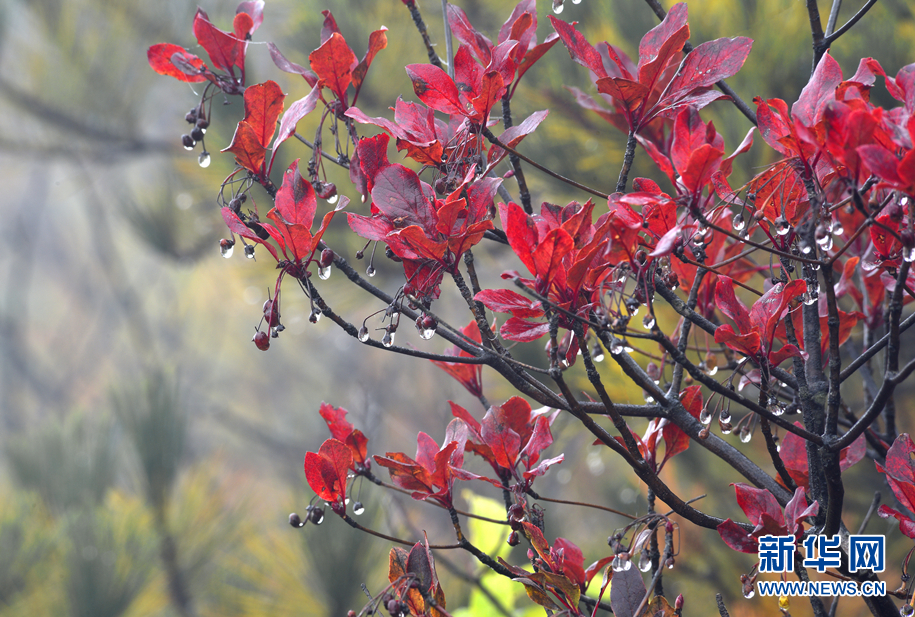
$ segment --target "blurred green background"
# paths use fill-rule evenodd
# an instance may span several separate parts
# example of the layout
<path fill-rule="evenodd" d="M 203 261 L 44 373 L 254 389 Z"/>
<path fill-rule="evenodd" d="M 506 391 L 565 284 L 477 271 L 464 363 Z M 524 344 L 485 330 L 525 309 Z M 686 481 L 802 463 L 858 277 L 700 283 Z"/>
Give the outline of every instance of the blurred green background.
<path fill-rule="evenodd" d="M 329 436 L 316 410 L 322 400 L 350 409 L 350 419 L 369 436 L 369 452 L 414 451 L 414 434 L 422 429 L 440 441 L 452 398 L 482 418 L 479 404 L 432 364 L 364 348 L 326 321 L 308 324 L 308 301 L 289 284 L 283 298 L 284 333 L 265 354 L 249 342 L 276 272 L 265 252 L 258 261 L 219 257 L 218 240 L 227 234 L 214 200 L 221 182 L 234 168 L 230 155 L 220 155 L 243 112 L 238 98 L 225 108 L 217 103 L 206 142 L 214 163 L 206 170 L 180 145 L 185 113 L 199 100 L 194 87 L 152 73 L 145 52 L 155 42 L 174 42 L 202 55 L 190 30 L 196 4 L 182 0 L 1 0 L 0 5 L 0 227 L 4 244 L 0 264 L 0 616 L 341 615 L 366 603 L 360 584 L 374 592 L 386 584 L 387 542 L 351 532 L 330 515 L 322 526 L 293 530 L 285 522 L 290 510 L 303 512 L 311 496 L 301 472 L 302 457 Z M 293 101 L 308 93 L 303 79 L 276 71 L 263 42 L 274 41 L 290 60 L 304 65 L 318 43 L 324 7 L 332 10 L 349 44 L 361 58 L 371 30 L 387 25 L 390 46 L 376 58 L 358 105 L 369 115 L 383 115 L 399 94 L 414 99 L 402 65 L 426 59 L 407 9 L 397 0 L 267 0 L 265 20 L 248 52 L 248 83 L 276 79 Z M 561 173 L 608 192 L 616 182 L 624 139 L 607 124 L 578 108 L 563 84 L 592 91 L 587 75 L 559 45 L 527 75 L 512 103 L 516 119 L 548 107 L 552 114 L 521 150 Z M 795 1 L 706 0 L 691 4 L 692 42 L 742 34 L 756 41 L 747 66 L 729 83 L 748 101 L 757 95 L 795 100 L 810 71 L 810 42 L 803 3 Z M 775 598 L 739 602 L 738 573 L 749 570 L 753 558 L 731 552 L 711 533 L 688 528 L 680 538 L 682 555 L 665 588 L 687 596 L 687 614 L 710 614 L 718 591 L 732 602 L 732 615 L 774 614 Z M 559 419 L 553 431 L 567 460 L 542 480 L 539 492 L 644 513 L 644 489 L 574 426 Z M 909 1 L 885 0 L 832 49 L 849 77 L 862 56 L 875 56 L 891 74 L 912 61 L 915 23 Z M 562 19 L 579 21 L 590 41 L 609 40 L 635 56 L 639 39 L 657 20 L 639 0 L 567 0 Z M 450 542 L 448 518 L 437 509 L 357 483 L 366 525 L 416 541 L 426 529 L 432 541 Z M 702 509 L 742 519 L 727 483 L 740 479 L 693 448 L 665 471 L 665 479 L 686 498 L 707 493 Z M 583 547 L 587 563 L 608 554 L 605 539 L 624 519 L 554 504 L 547 508 L 547 537 L 565 536 Z M 471 583 L 482 570 L 463 555 L 444 555 L 437 561 L 450 607 L 475 606 L 464 614 L 500 614 Z M 353 293 L 338 274 L 325 284 L 325 297 L 353 322 L 384 307 Z M 471 0 L 460 3 L 476 27 L 494 39 L 514 2 Z M 750 127 L 732 106 L 718 102 L 702 114 L 715 120 L 731 151 Z M 499 286 L 498 273 L 521 265 L 497 248 L 482 246 L 476 252 L 491 286 Z M 486 579 L 507 612 L 538 614 L 517 586 Z M 585 198 L 528 170 L 535 203 Z M 521 564 L 524 550 L 507 555 L 503 529 L 474 525 L 471 538 Z M 327 240 L 349 259 L 361 245 L 338 216 Z M 236 1 L 210 0 L 202 5 L 216 25 L 229 30 Z M 439 0 L 417 0 L 435 40 L 441 41 L 442 24 Z M 379 259 L 377 281 L 391 293 L 403 282 L 399 268 Z M 757 146 L 736 167 L 749 177 L 774 154 Z M 490 372 L 483 372 L 488 400 L 500 403 L 513 393 Z M 436 310 L 466 324 L 447 283 Z M 847 523 L 857 526 L 871 494 L 852 492 Z M 280 153 L 277 168 L 311 153 L 290 140 Z M 849 481 L 874 486 L 878 481 L 869 462 L 850 472 Z M 405 326 L 400 337 L 418 347 L 441 353 L 442 340 L 422 341 Z M 612 372 L 607 376 L 620 400 L 642 398 Z M 549 0 L 538 0 L 540 41 L 549 33 Z M 634 175 L 660 177 L 639 152 Z M 461 504 L 483 511 L 493 504 L 468 497 Z M 328 167 L 329 176 L 346 193 L 345 176 Z M 314 118 L 307 118 L 298 132 L 313 137 Z M 810 608 L 795 598 L 791 613 L 802 616 Z M 869 531 L 899 535 L 877 520 Z M 839 615 L 861 612 L 847 600 Z M 842 22 L 859 7 L 846 2 Z M 759 454 L 761 443 L 737 446 Z M 874 99 L 888 102 L 880 85 Z"/>

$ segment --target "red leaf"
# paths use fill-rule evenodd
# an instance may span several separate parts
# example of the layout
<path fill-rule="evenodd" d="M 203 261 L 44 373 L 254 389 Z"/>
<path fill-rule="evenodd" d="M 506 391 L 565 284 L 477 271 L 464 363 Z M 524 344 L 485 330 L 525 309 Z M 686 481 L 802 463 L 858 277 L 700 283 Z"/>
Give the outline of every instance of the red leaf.
<path fill-rule="evenodd" d="M 428 185 L 423 185 L 415 172 L 399 164 L 392 164 L 381 169 L 374 177 L 374 186 L 371 193 L 374 205 L 392 221 L 399 221 L 401 228 L 414 224 L 429 232 L 435 229 L 436 219 L 432 207 L 434 196 Z M 366 162 L 363 158 L 362 164 L 365 171 Z"/>
<path fill-rule="evenodd" d="M 537 271 L 532 255 L 537 242 L 538 235 L 532 219 L 524 211 L 521 206 L 512 202 L 507 205 L 500 204 L 499 209 L 502 226 L 511 247 L 531 273 L 536 275 Z"/>
<path fill-rule="evenodd" d="M 680 394 L 680 401 L 684 408 L 694 417 L 698 419 L 703 405 L 703 400 L 701 392 L 701 386 L 696 385 L 685 388 Z"/>
<path fill-rule="evenodd" d="M 292 225 L 298 224 L 309 230 L 312 226 L 317 206 L 317 199 L 312 185 L 301 176 L 298 169 L 299 159 L 296 159 L 284 173 L 282 184 L 276 195 L 275 202 L 275 208 L 287 224 Z"/>
<path fill-rule="evenodd" d="M 522 122 L 507 129 L 499 136 L 499 141 L 504 144 L 513 148 L 519 143 L 528 135 L 532 133 L 547 116 L 550 111 L 544 110 L 533 113 Z M 488 162 L 491 164 L 507 154 L 507 152 L 493 145 L 488 154 Z"/>
<path fill-rule="evenodd" d="M 368 48 L 366 54 L 352 72 L 352 82 L 356 92 L 356 97 L 361 88 L 368 70 L 378 52 L 387 47 L 387 38 L 385 33 L 388 28 L 382 27 L 381 29 L 374 31 L 370 34 Z"/>
<path fill-rule="evenodd" d="M 261 146 L 265 148 L 269 146 L 275 132 L 277 120 L 282 112 L 285 96 L 277 83 L 269 81 L 251 86 L 246 89 L 244 94 L 245 108 L 245 116 L 244 121 L 248 123 L 255 132 Z"/>
<path fill-rule="evenodd" d="M 754 554 L 758 554 L 758 540 L 749 534 L 741 527 L 735 523 L 730 518 L 716 527 L 722 539 L 730 548 L 743 553 Z"/>
<path fill-rule="evenodd" d="M 301 75 L 310 86 L 314 87 L 318 80 L 317 76 L 314 72 L 288 60 L 279 50 L 273 42 L 267 44 L 274 63 L 280 70 L 289 73 Z"/>
<path fill-rule="evenodd" d="M 474 117 L 477 121 L 484 122 L 488 119 L 490 111 L 497 100 L 501 99 L 506 90 L 505 84 L 502 75 L 495 71 L 491 71 L 484 74 L 479 94 L 472 99 L 471 103 L 475 113 Z"/>
<path fill-rule="evenodd" d="M 488 66 L 491 61 L 493 44 L 489 39 L 480 33 L 472 26 L 463 10 L 456 6 L 449 3 L 447 7 L 447 17 L 452 33 L 456 39 L 468 47 L 483 66 Z"/>
<path fill-rule="evenodd" d="M 877 513 L 882 518 L 895 518 L 899 523 L 899 531 L 910 538 L 915 539 L 915 523 L 912 519 L 896 510 L 884 504 L 880 506 Z"/>
<path fill-rule="evenodd" d="M 838 63 L 827 51 L 822 57 L 809 81 L 802 91 L 797 101 L 791 108 L 791 116 L 807 126 L 813 126 L 821 118 L 824 107 L 831 101 L 835 100 L 835 92 L 837 87 L 842 81 L 842 72 Z"/>
<path fill-rule="evenodd" d="M 207 68 L 203 61 L 195 55 L 191 54 L 178 45 L 166 43 L 160 43 L 151 46 L 148 50 L 147 55 L 151 68 L 159 74 L 171 76 L 183 82 L 199 82 L 206 81 Z M 195 72 L 191 75 L 178 67 L 172 59 L 177 57 L 181 59 L 181 66 L 193 68 Z"/>
<path fill-rule="evenodd" d="M 484 417 L 481 426 L 481 435 L 485 442 L 492 450 L 498 464 L 507 469 L 513 469 L 517 461 L 521 447 L 521 438 L 519 434 L 508 426 L 495 410 L 491 407 Z"/>
<path fill-rule="evenodd" d="M 580 548 L 575 544 L 569 540 L 560 537 L 555 540 L 552 547 L 552 552 L 555 556 L 560 550 L 562 551 L 561 572 L 577 585 L 581 586 L 586 584 L 584 568 L 584 557 Z"/>
<path fill-rule="evenodd" d="M 266 149 L 260 142 L 260 137 L 257 131 L 248 122 L 240 121 L 229 146 L 221 152 L 232 152 L 235 156 L 237 164 L 256 175 L 262 175 Z"/>
<path fill-rule="evenodd" d="M 732 39 L 722 38 L 700 44 L 686 57 L 666 90 L 666 94 L 659 106 L 667 106 L 695 90 L 712 86 L 718 81 L 731 77 L 740 70 L 749 54 L 753 41 L 745 37 L 737 37 Z"/>
<path fill-rule="evenodd" d="M 342 34 L 341 33 L 335 19 L 330 10 L 322 10 L 322 15 L 324 15 L 325 19 L 322 26 L 320 40 L 323 45 L 334 33 Z"/>
<path fill-rule="evenodd" d="M 352 80 L 353 69 L 357 66 L 358 60 L 339 32 L 335 32 L 316 50 L 309 55 L 309 60 L 312 68 L 319 78 L 324 80 L 326 85 L 340 101 L 346 102 L 346 91 Z"/>
<path fill-rule="evenodd" d="M 308 452 L 305 458 L 304 468 L 309 485 L 318 495 L 322 499 L 329 502 L 345 501 L 347 476 L 349 468 L 352 463 L 352 454 L 349 448 L 343 443 L 335 439 L 328 439 L 321 446 L 318 453 Z"/>
<path fill-rule="evenodd" d="M 549 323 L 536 323 L 513 317 L 505 322 L 500 329 L 500 335 L 503 339 L 521 342 L 529 342 L 540 338 L 549 332 Z"/>
<path fill-rule="evenodd" d="M 364 466 L 367 456 L 367 442 L 368 440 L 362 432 L 358 429 L 355 429 L 345 438 L 344 442 L 350 449 L 353 455 L 354 463 L 358 463 Z"/>
<path fill-rule="evenodd" d="M 251 15 L 245 12 L 237 12 L 233 22 L 233 33 L 236 40 L 237 51 L 236 55 L 235 66 L 244 72 L 244 65 L 249 36 L 254 29 L 254 21 Z"/>
<path fill-rule="evenodd" d="M 678 3 L 671 7 L 663 21 L 645 34 L 639 43 L 639 82 L 648 83 L 640 77 L 643 67 L 665 53 L 663 48 L 671 38 L 682 34 L 684 28 L 686 28 L 686 34 L 688 39 L 689 30 L 687 25 L 688 13 L 687 5 L 683 3 Z"/>
<path fill-rule="evenodd" d="M 295 134 L 297 122 L 310 113 L 315 109 L 320 94 L 321 84 L 316 83 L 309 94 L 293 103 L 286 111 L 283 115 L 273 148 L 274 153 L 280 144 L 290 137 Z"/>
<path fill-rule="evenodd" d="M 762 515 L 767 514 L 777 521 L 784 521 L 784 516 L 781 508 L 772 493 L 764 489 L 758 489 L 742 483 L 734 483 L 738 504 L 753 525 L 762 525 Z"/>
<path fill-rule="evenodd" d="M 353 430 L 353 425 L 345 419 L 348 410 L 341 408 L 336 408 L 322 401 L 319 410 L 320 414 L 327 424 L 333 438 L 338 440 L 344 442 Z"/>
<path fill-rule="evenodd" d="M 534 477 L 538 477 L 544 475 L 549 468 L 555 464 L 561 463 L 564 459 L 564 454 L 561 454 L 555 457 L 541 461 L 537 466 L 527 471 L 523 472 L 522 476 L 525 480 L 529 480 Z"/>
<path fill-rule="evenodd" d="M 193 31 L 199 43 L 208 53 L 215 68 L 224 70 L 232 74 L 239 52 L 243 47 L 239 45 L 240 41 L 233 35 L 216 28 L 202 9 L 198 8 L 193 24 Z"/>
<path fill-rule="evenodd" d="M 482 365 L 479 365 L 432 360 L 435 365 L 444 370 L 466 388 L 469 392 L 478 397 L 482 395 L 481 377 L 482 373 Z M 452 403 L 452 409 L 455 416 L 464 419 L 475 431 L 479 433 L 479 424 L 462 408 Z M 482 341 L 477 323 L 473 320 L 461 330 L 464 335 L 478 343 Z M 445 355 L 461 357 L 469 357 L 471 355 L 456 347 L 446 351 Z M 459 414 L 456 409 L 462 410 L 464 415 Z"/>
<path fill-rule="evenodd" d="M 484 290 L 475 295 L 474 299 L 481 302 L 492 311 L 504 313 L 510 313 L 515 317 L 525 318 L 538 317 L 543 316 L 543 311 L 539 306 L 539 302 L 535 302 L 513 291 L 501 289 L 503 290 Z"/>
<path fill-rule="evenodd" d="M 819 502 L 814 501 L 808 505 L 803 487 L 797 487 L 792 498 L 785 506 L 784 518 L 787 528 L 788 533 L 795 536 L 801 528 L 800 525 L 804 518 L 817 515 L 819 508 Z"/>
<path fill-rule="evenodd" d="M 553 438 L 550 429 L 550 419 L 545 415 L 536 416 L 532 433 L 523 448 L 520 454 L 525 460 L 525 466 L 529 469 L 535 465 L 539 459 L 542 451 L 553 443 Z"/>
<path fill-rule="evenodd" d="M 752 326 L 749 315 L 749 312 L 743 303 L 737 299 L 734 292 L 733 281 L 730 277 L 723 276 L 719 276 L 715 292 L 715 300 L 717 308 L 733 320 L 737 325 L 740 332 L 746 334 L 752 330 Z"/>
<path fill-rule="evenodd" d="M 693 151 L 690 155 L 688 166 L 680 173 L 683 183 L 688 192 L 694 194 L 699 194 L 711 180 L 712 175 L 718 170 L 723 156 L 723 151 L 710 144 L 704 144 Z"/>
<path fill-rule="evenodd" d="M 886 474 L 889 483 L 894 493 L 902 505 L 910 511 L 915 511 L 915 461 L 913 461 L 913 452 L 915 452 L 915 444 L 907 433 L 903 433 L 898 436 L 886 454 L 886 467 L 877 464 L 877 471 Z"/>
<path fill-rule="evenodd" d="M 535 249 L 533 255 L 536 275 L 546 281 L 552 281 L 562 267 L 562 260 L 574 247 L 574 242 L 569 234 L 562 228 L 551 230 Z"/>
<path fill-rule="evenodd" d="M 461 101 L 457 87 L 448 75 L 441 69 L 431 64 L 411 64 L 406 67 L 406 71 L 413 84 L 414 91 L 421 101 L 431 108 L 446 114 L 455 114 L 462 115 L 466 113 L 466 109 Z"/>
<path fill-rule="evenodd" d="M 263 0 L 248 0 L 240 3 L 236 10 L 236 14 L 245 13 L 249 15 L 253 21 L 249 32 L 255 31 L 262 24 L 263 18 L 263 9 L 265 4 Z"/>
<path fill-rule="evenodd" d="M 569 52 L 574 61 L 591 70 L 599 77 L 608 77 L 599 53 L 575 27 L 574 23 L 570 24 L 558 19 L 551 15 L 549 18 L 551 23 Z M 629 80 L 633 80 L 633 76 L 624 72 L 623 77 Z"/>
<path fill-rule="evenodd" d="M 639 70 L 638 81 L 648 92 L 652 91 L 672 59 L 679 55 L 690 35 L 689 27 L 686 22 L 686 3 L 677 3 L 661 23 L 643 37 L 640 46 Z M 683 19 L 678 19 L 680 13 Z"/>

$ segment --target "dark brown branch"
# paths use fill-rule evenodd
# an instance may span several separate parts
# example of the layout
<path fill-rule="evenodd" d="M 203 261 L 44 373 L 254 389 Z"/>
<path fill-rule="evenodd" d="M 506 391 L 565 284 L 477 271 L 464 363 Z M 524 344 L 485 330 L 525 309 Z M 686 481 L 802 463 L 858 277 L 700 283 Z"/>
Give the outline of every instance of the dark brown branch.
<path fill-rule="evenodd" d="M 444 70 L 441 61 L 436 53 L 419 10 L 414 0 L 406 0 L 404 3 L 409 10 L 414 23 L 422 38 L 427 52 L 430 63 Z"/>

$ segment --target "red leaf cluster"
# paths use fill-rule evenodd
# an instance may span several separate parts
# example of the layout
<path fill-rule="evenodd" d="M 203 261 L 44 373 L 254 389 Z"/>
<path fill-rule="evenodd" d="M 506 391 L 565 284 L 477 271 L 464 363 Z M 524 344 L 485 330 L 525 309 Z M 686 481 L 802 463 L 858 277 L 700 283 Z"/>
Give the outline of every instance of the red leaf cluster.
<path fill-rule="evenodd" d="M 804 488 L 798 487 L 783 511 L 773 495 L 767 490 L 754 488 L 742 483 L 733 484 L 737 497 L 737 502 L 755 529 L 749 533 L 730 519 L 718 525 L 717 529 L 724 542 L 733 549 L 740 552 L 753 554 L 758 553 L 758 537 L 765 535 L 791 535 L 798 539 L 803 535 L 802 520 L 815 515 L 819 512 L 819 503 L 815 501 L 808 506 Z"/>

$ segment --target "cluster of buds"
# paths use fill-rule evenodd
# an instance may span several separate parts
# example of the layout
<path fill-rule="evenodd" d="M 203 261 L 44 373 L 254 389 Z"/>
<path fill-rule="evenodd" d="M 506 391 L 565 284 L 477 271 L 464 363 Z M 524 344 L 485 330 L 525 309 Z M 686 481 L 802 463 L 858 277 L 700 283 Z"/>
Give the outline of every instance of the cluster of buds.
<path fill-rule="evenodd" d="M 203 143 L 205 133 L 209 125 L 202 103 L 200 105 L 192 109 L 186 114 L 185 119 L 192 126 L 191 132 L 181 135 L 182 146 L 188 151 L 193 150 L 198 142 Z M 211 159 L 210 155 L 203 144 L 203 149 L 198 158 L 199 165 L 205 168 L 209 166 Z"/>

